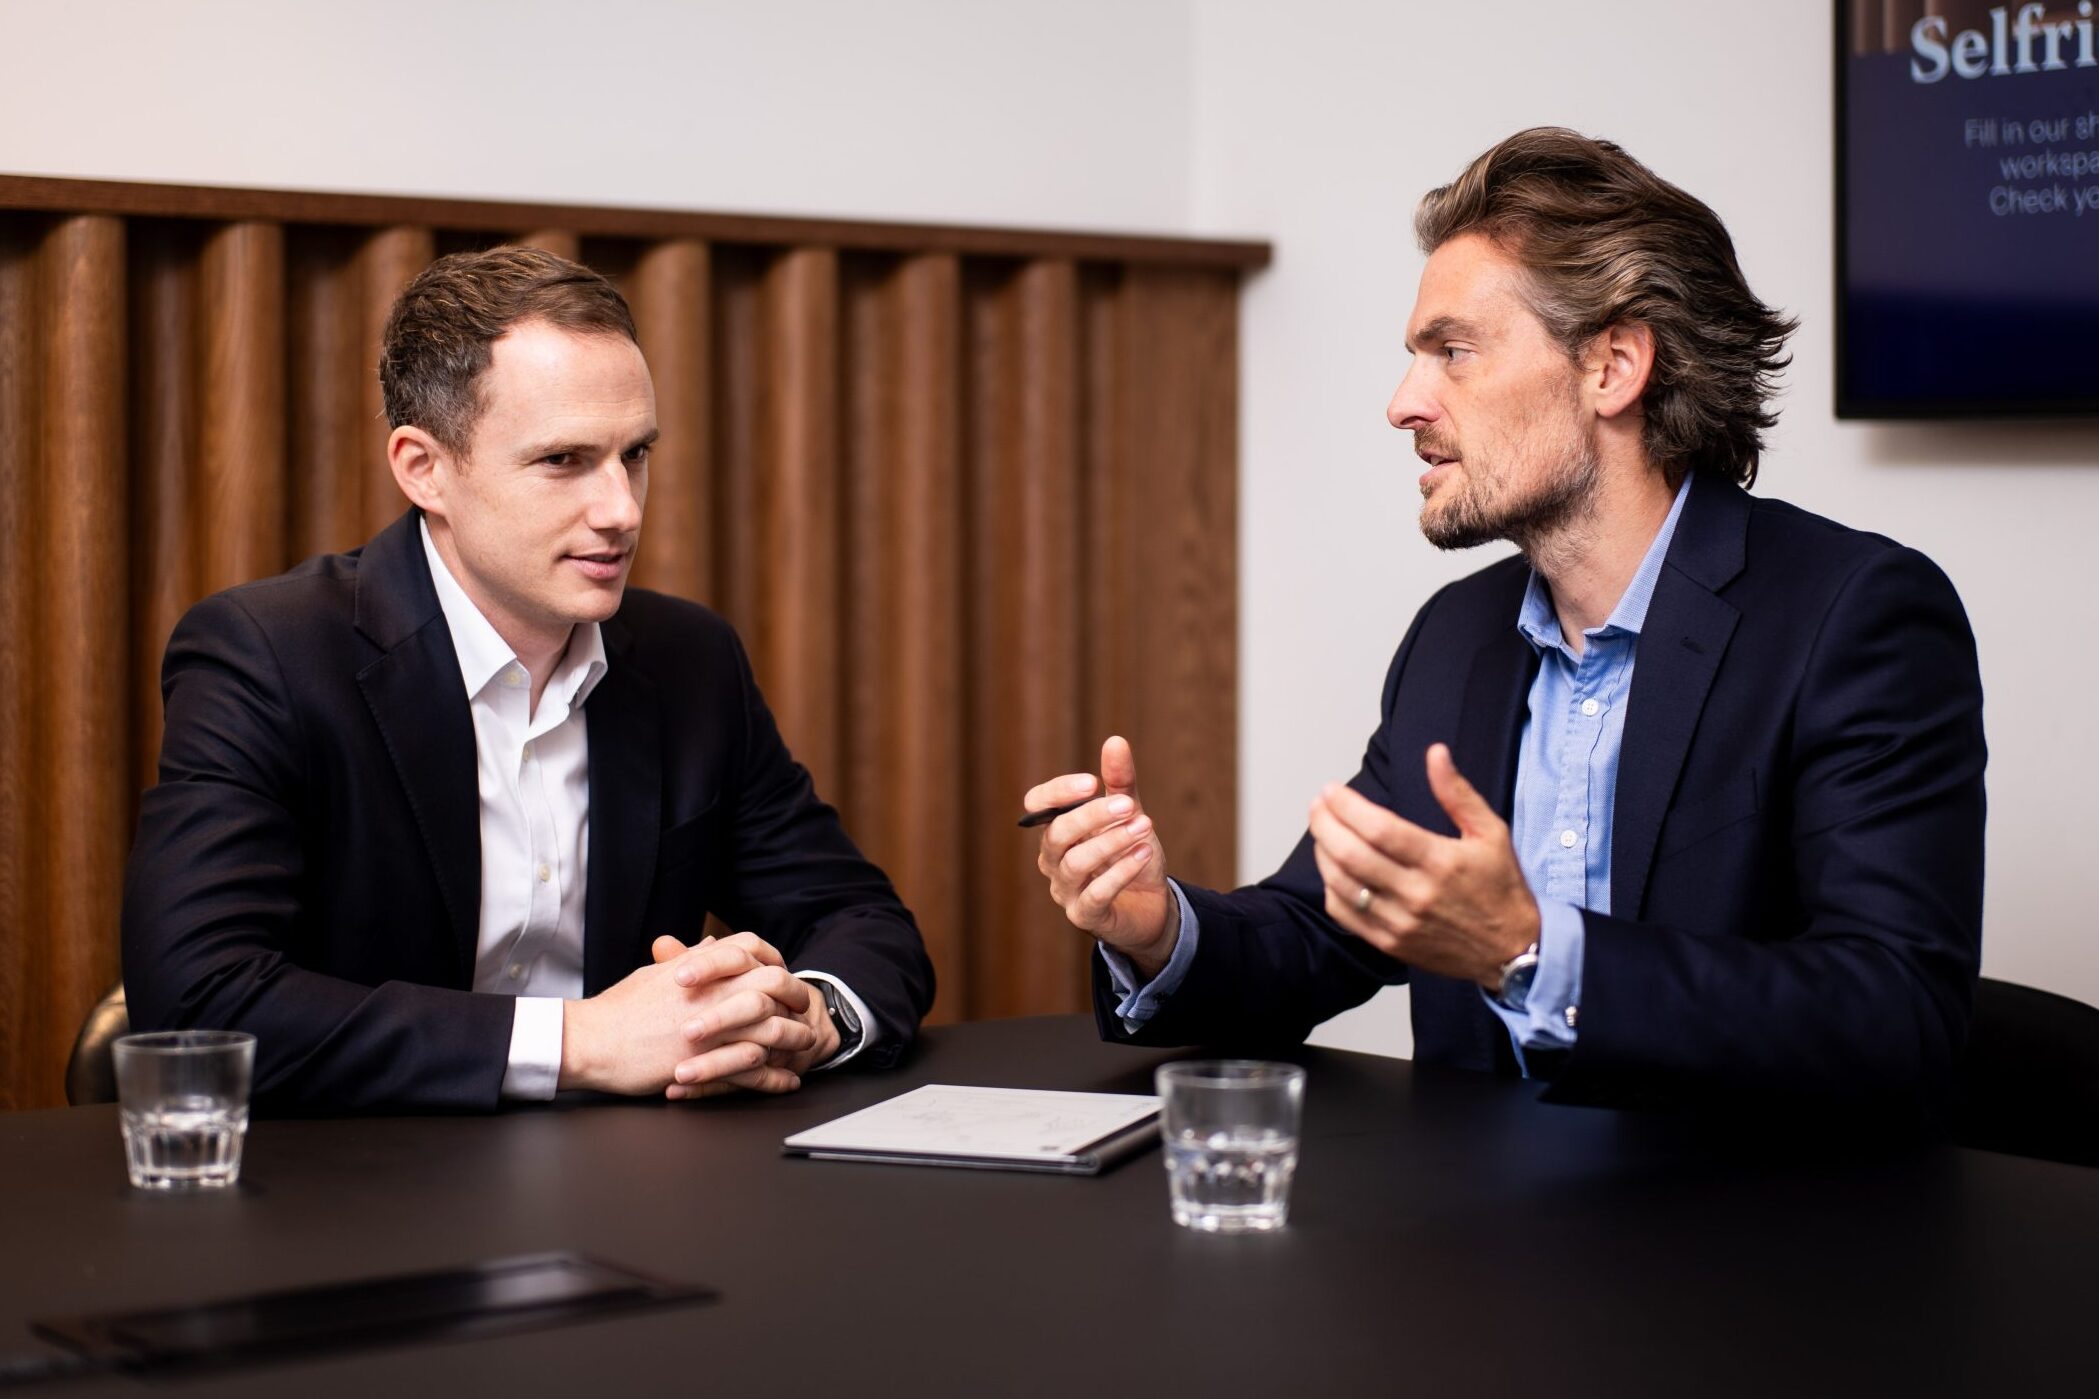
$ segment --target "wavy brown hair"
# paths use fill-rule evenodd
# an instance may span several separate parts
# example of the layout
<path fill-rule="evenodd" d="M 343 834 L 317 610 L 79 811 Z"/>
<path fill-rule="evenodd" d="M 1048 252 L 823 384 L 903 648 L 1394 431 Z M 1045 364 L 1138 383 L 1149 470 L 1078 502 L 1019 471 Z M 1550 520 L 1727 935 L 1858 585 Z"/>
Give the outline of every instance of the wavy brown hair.
<path fill-rule="evenodd" d="M 1478 157 L 1451 183 L 1425 195 L 1415 218 L 1416 234 L 1425 254 L 1465 233 L 1480 233 L 1516 259 L 1528 273 L 1530 307 L 1569 356 L 1577 359 L 1597 334 L 1616 324 L 1643 324 L 1654 337 L 1654 362 L 1643 400 L 1643 446 L 1674 482 L 1687 468 L 1716 473 L 1747 487 L 1755 481 L 1778 373 L 1790 362 L 1783 345 L 1798 323 L 1761 302 L 1749 289 L 1723 223 L 1707 205 L 1650 171 L 1618 146 L 1562 128 L 1542 127 L 1518 132 Z"/>
<path fill-rule="evenodd" d="M 579 264 L 532 247 L 504 246 L 485 251 L 457 253 L 438 258 L 413 279 L 394 303 L 384 329 L 378 370 L 389 426 L 419 426 L 454 452 L 465 453 L 482 410 L 477 384 L 491 362 L 493 343 L 517 324 L 536 319 L 579 333 L 618 335 L 637 341 L 636 328 L 626 301 L 603 276 Z"/>

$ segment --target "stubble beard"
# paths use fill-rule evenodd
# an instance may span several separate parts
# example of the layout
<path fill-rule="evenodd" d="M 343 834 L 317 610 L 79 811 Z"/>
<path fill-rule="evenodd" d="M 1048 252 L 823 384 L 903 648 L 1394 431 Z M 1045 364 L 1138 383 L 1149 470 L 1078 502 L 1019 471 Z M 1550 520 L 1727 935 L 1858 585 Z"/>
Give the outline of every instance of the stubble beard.
<path fill-rule="evenodd" d="M 1537 486 L 1525 495 L 1513 496 L 1505 490 L 1506 475 L 1478 478 L 1467 472 L 1467 462 L 1459 459 L 1458 470 L 1465 475 L 1458 493 L 1440 508 L 1425 499 L 1420 519 L 1422 534 L 1436 548 L 1455 551 L 1506 539 L 1534 560 L 1577 546 L 1594 514 L 1601 464 L 1594 437 L 1577 429 L 1563 448 L 1554 453 L 1557 460 Z M 1416 449 L 1440 456 L 1450 456 L 1452 446 L 1417 430 Z"/>

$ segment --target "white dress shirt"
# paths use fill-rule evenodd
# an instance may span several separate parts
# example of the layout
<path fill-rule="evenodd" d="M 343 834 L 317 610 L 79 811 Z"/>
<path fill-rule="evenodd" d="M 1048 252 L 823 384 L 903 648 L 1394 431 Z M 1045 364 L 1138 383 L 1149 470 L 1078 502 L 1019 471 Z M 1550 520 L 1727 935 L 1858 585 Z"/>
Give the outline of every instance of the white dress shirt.
<path fill-rule="evenodd" d="M 422 520 L 419 532 L 468 696 L 476 740 L 481 873 L 473 990 L 518 997 L 502 1094 L 513 1099 L 549 1099 L 556 1093 L 561 1059 L 564 1000 L 582 998 L 585 893 L 589 831 L 588 738 L 583 706 L 609 666 L 598 623 L 578 624 L 534 711 L 528 671 L 450 573 Z M 843 982 L 823 972 L 797 974 L 837 986 L 864 1026 L 861 1042 L 819 1067 L 840 1065 L 874 1042 L 874 1022 L 865 1005 Z"/>

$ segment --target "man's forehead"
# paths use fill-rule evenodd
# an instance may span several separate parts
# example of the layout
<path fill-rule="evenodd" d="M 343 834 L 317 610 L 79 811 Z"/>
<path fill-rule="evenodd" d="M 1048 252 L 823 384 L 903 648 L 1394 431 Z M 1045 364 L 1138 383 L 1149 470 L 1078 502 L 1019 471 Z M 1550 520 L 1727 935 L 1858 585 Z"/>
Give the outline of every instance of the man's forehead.
<path fill-rule="evenodd" d="M 1530 313 L 1521 293 L 1521 267 L 1514 259 L 1480 234 L 1466 234 L 1440 245 L 1430 256 L 1423 271 L 1407 334 L 1409 349 L 1444 340 L 1491 334 L 1506 328 L 1511 317 Z"/>

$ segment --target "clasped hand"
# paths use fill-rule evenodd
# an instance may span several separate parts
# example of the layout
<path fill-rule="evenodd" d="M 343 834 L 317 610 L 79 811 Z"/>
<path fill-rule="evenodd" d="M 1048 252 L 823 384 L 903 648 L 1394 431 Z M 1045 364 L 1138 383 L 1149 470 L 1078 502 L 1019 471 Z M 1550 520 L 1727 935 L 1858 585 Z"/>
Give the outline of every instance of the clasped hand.
<path fill-rule="evenodd" d="M 1426 972 L 1475 982 L 1498 993 L 1500 966 L 1538 940 L 1539 910 L 1518 863 L 1508 826 L 1458 770 L 1446 745 L 1430 746 L 1426 760 L 1429 787 L 1458 830 L 1456 838 L 1439 835 L 1403 819 L 1342 783 L 1328 784 L 1310 806 L 1310 830 L 1325 891 L 1324 910 L 1336 923 L 1393 958 Z"/>
<path fill-rule="evenodd" d="M 836 1054 L 839 1043 L 819 993 L 787 970 L 781 954 L 757 935 L 747 932 L 720 939 L 707 938 L 690 947 L 669 936 L 659 937 L 651 949 L 654 961 L 593 998 L 565 1004 L 560 1086 L 634 1095 L 662 1092 L 672 1100 L 710 1096 L 742 1088 L 777 1093 L 798 1089 L 802 1072 Z"/>

